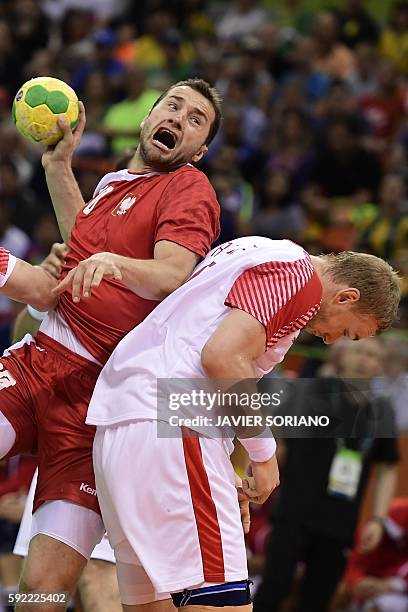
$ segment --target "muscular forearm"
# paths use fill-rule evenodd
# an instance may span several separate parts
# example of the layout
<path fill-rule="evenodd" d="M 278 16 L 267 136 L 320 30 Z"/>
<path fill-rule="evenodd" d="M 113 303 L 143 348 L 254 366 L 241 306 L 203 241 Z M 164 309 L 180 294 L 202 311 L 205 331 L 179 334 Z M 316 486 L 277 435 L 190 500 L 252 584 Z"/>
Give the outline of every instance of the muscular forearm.
<path fill-rule="evenodd" d="M 52 294 L 52 290 L 58 282 L 40 266 L 33 266 L 22 260 L 17 259 L 14 269 L 5 284 L 1 287 L 0 292 L 10 298 L 16 301 L 31 305 L 35 308 L 41 311 L 46 311 L 56 306 L 59 297 Z"/>
<path fill-rule="evenodd" d="M 210 350 L 204 355 L 202 351 L 202 364 L 207 376 L 216 380 L 216 387 L 224 391 L 228 388 L 228 395 L 234 397 L 236 392 L 238 400 L 234 406 L 223 401 L 219 407 L 221 415 L 227 417 L 225 424 L 231 427 L 249 455 L 254 483 L 251 487 L 247 479 L 243 483 L 243 492 L 247 497 L 259 503 L 263 503 L 279 483 L 279 471 L 275 455 L 276 449 L 276 443 L 269 429 L 267 429 L 261 415 L 253 411 L 251 401 L 247 402 L 247 397 L 251 398 L 257 390 L 252 361 L 249 355 L 244 353 L 218 355 Z M 234 414 L 240 418 L 238 424 L 231 418 Z"/>
<path fill-rule="evenodd" d="M 240 418 L 233 427 L 235 435 L 240 439 L 248 452 L 248 447 L 244 442 L 248 439 L 253 440 L 253 448 L 263 450 L 265 440 L 257 437 L 265 432 L 265 426 L 259 414 L 252 409 L 251 399 L 258 390 L 252 363 L 245 355 L 221 356 L 213 355 L 212 357 L 207 353 L 204 358 L 202 354 L 202 364 L 207 378 L 211 380 L 214 388 L 225 394 L 225 398 L 217 408 L 221 417 L 228 417 L 234 416 Z"/>
<path fill-rule="evenodd" d="M 94 289 L 99 286 L 103 278 L 111 278 L 121 282 L 138 295 L 145 299 L 154 300 L 162 300 L 179 287 L 191 274 L 198 259 L 198 255 L 186 248 L 174 243 L 162 239 L 154 247 L 154 259 L 144 260 L 133 259 L 109 252 L 98 253 L 79 263 L 77 267 L 71 270 L 55 290 L 59 294 L 72 284 L 72 300 L 77 303 L 83 297 L 87 298 L 91 296 Z"/>
<path fill-rule="evenodd" d="M 395 494 L 397 479 L 397 469 L 394 465 L 380 464 L 376 466 L 375 485 L 373 495 L 373 516 L 380 517 L 385 517 L 388 512 L 389 506 Z"/>
<path fill-rule="evenodd" d="M 14 298 L 26 304 L 31 304 L 36 309 L 40 311 L 47 311 L 53 309 L 58 302 L 59 298 L 51 293 L 52 289 L 57 285 L 56 280 L 53 278 L 42 268 L 38 266 L 34 266 L 31 272 L 32 280 L 32 286 L 28 289 L 26 294 L 22 295 L 21 299 Z"/>
<path fill-rule="evenodd" d="M 72 170 L 70 166 L 63 162 L 55 162 L 45 165 L 45 171 L 47 184 L 61 234 L 65 243 L 68 240 L 77 214 L 84 206 L 84 201 Z"/>
<path fill-rule="evenodd" d="M 192 269 L 188 271 L 184 268 L 178 268 L 174 264 L 163 259 L 139 260 L 120 256 L 116 256 L 115 261 L 121 273 L 122 277 L 122 282 L 138 295 L 146 299 L 155 300 L 162 300 L 184 283 L 190 274 Z"/>

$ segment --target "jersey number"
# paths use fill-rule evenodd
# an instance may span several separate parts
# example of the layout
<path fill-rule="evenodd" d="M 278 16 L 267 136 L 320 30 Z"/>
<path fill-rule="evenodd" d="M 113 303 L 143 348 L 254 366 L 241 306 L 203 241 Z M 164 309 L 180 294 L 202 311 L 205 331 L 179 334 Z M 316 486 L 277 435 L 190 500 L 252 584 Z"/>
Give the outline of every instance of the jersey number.
<path fill-rule="evenodd" d="M 114 187 L 111 185 L 104 187 L 98 194 L 98 195 L 93 198 L 83 209 L 83 214 L 88 215 L 93 210 L 100 200 L 111 192 L 113 191 Z"/>

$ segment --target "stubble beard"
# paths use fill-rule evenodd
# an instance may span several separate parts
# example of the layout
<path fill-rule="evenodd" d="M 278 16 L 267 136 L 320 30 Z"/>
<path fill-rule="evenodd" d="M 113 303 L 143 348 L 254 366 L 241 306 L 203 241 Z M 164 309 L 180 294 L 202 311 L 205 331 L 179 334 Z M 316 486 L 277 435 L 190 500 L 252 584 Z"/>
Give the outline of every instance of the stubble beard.
<path fill-rule="evenodd" d="M 181 160 L 176 157 L 169 156 L 169 158 L 164 160 L 160 158 L 160 153 L 158 150 L 157 153 L 153 149 L 153 155 L 149 155 L 149 147 L 141 139 L 140 144 L 140 154 L 143 161 L 146 166 L 150 167 L 155 170 L 159 171 L 163 171 L 167 172 L 175 170 L 180 167 L 186 164 L 188 160 L 181 159 Z"/>

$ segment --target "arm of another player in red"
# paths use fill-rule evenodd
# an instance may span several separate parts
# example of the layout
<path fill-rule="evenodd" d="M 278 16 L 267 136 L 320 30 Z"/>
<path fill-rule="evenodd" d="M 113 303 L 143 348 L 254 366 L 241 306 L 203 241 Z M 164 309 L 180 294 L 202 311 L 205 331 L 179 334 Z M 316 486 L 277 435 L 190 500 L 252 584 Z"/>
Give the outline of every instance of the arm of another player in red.
<path fill-rule="evenodd" d="M 154 250 L 155 259 L 145 260 L 134 259 L 110 253 L 98 253 L 79 263 L 55 288 L 54 295 L 59 295 L 72 285 L 72 300 L 77 303 L 83 297 L 90 297 L 93 289 L 99 286 L 103 278 L 111 278 L 120 281 L 141 297 L 150 300 L 162 300 L 181 285 L 190 275 L 199 259 L 198 255 L 177 244 L 164 240 L 157 243 Z"/>
<path fill-rule="evenodd" d="M 28 303 L 38 310 L 45 311 L 54 307 L 58 301 L 57 297 L 50 292 L 56 285 L 58 281 L 39 266 L 34 266 L 22 260 L 14 258 L 7 250 L 0 248 L 0 292 L 10 298 L 19 302 Z"/>
<path fill-rule="evenodd" d="M 184 283 L 191 274 L 199 259 L 197 254 L 178 244 L 166 240 L 162 240 L 154 246 L 154 260 L 136 260 L 119 256 L 118 266 L 122 275 L 122 282 L 127 285 L 130 289 L 145 299 L 162 300 Z"/>

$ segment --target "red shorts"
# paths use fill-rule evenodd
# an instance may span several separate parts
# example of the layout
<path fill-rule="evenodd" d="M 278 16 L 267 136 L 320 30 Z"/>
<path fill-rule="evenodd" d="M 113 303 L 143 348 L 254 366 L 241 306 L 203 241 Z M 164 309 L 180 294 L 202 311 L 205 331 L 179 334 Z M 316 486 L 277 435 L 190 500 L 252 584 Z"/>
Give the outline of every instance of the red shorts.
<path fill-rule="evenodd" d="M 97 499 L 92 458 L 92 450 L 95 428 L 84 424 L 88 406 L 101 367 L 74 353 L 39 331 L 35 341 L 11 350 L 9 355 L 0 359 L 1 370 L 0 375 L 0 410 L 12 425 L 16 433 L 16 442 L 7 457 L 26 452 L 38 453 L 39 477 L 33 508 L 34 512 L 43 503 L 50 500 L 68 500 L 100 513 Z M 6 369 L 11 376 L 4 377 Z"/>

